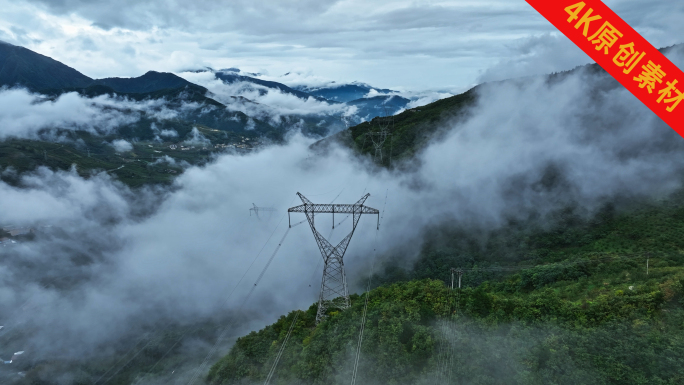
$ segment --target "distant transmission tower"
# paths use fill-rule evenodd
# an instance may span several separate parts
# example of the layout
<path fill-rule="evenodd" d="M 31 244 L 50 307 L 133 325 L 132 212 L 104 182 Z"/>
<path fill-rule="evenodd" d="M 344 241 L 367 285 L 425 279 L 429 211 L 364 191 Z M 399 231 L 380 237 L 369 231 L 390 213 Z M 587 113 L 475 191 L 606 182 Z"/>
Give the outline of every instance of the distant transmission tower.
<path fill-rule="evenodd" d="M 331 308 L 344 309 L 349 307 L 350 303 L 343 260 L 344 255 L 362 214 L 377 214 L 379 227 L 379 210 L 362 205 L 371 194 L 364 195 L 360 200 L 353 204 L 314 204 L 301 194 L 297 193 L 304 204 L 288 209 L 288 220 L 290 213 L 305 213 L 324 261 L 324 266 L 316 320 L 317 324 L 326 317 L 326 311 Z M 314 219 L 316 213 L 333 213 L 333 229 L 334 227 L 334 213 L 353 215 L 353 224 L 351 232 L 335 247 L 316 230 Z"/>
<path fill-rule="evenodd" d="M 379 158 L 381 164 L 383 160 L 383 147 L 388 137 L 391 137 L 391 130 L 393 129 L 394 121 L 393 116 L 390 114 L 387 106 L 383 106 L 384 113 L 382 117 L 377 117 L 376 119 L 379 129 L 378 131 L 368 132 L 367 133 L 371 140 L 375 149 L 374 160 L 375 162 Z"/>
<path fill-rule="evenodd" d="M 253 211 L 258 219 L 259 217 L 259 212 L 273 212 L 278 211 L 274 208 L 270 207 L 257 207 L 253 202 L 253 207 L 249 209 L 250 211 L 250 217 Z"/>

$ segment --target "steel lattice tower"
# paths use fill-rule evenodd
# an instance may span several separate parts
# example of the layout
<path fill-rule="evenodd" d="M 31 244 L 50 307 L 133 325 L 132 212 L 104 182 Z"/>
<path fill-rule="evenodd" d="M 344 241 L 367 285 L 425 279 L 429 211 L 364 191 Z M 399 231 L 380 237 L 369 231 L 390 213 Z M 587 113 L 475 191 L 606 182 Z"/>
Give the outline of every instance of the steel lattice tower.
<path fill-rule="evenodd" d="M 387 138 L 392 136 L 391 130 L 393 129 L 394 124 L 394 120 L 392 115 L 388 111 L 387 107 L 385 105 L 384 110 L 384 116 L 380 117 L 376 117 L 376 119 L 379 129 L 378 131 L 371 132 L 367 132 L 367 136 L 369 136 L 373 145 L 375 150 L 374 159 L 376 162 L 379 155 L 380 161 L 381 164 L 383 160 L 383 154 L 382 150 L 387 139 Z"/>
<path fill-rule="evenodd" d="M 260 207 L 256 206 L 253 202 L 253 207 L 249 209 L 250 213 L 250 217 L 252 212 L 254 212 L 257 218 L 259 218 L 259 212 L 270 212 L 270 213 L 278 211 L 274 208 L 270 207 Z"/>
<path fill-rule="evenodd" d="M 350 303 L 344 266 L 343 257 L 360 219 L 363 214 L 377 214 L 379 227 L 379 210 L 362 205 L 371 194 L 364 195 L 360 200 L 353 204 L 314 204 L 301 194 L 297 193 L 304 204 L 287 209 L 289 218 L 289 213 L 305 213 L 324 261 L 324 266 L 316 320 L 317 324 L 325 318 L 327 310 L 331 308 L 345 309 L 349 307 Z M 334 246 L 319 233 L 315 226 L 315 213 L 332 213 L 334 229 L 334 214 L 348 214 L 353 216 L 353 223 L 351 232 L 335 246 Z"/>

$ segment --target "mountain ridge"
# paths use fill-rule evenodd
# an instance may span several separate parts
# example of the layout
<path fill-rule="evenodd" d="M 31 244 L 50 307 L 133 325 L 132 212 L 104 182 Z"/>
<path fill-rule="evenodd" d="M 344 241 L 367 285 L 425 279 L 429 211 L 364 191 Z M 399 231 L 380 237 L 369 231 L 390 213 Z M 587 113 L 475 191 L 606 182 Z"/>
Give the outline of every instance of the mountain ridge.
<path fill-rule="evenodd" d="M 14 87 L 18 85 L 23 86 L 32 91 L 38 91 L 42 89 L 50 89 L 70 87 L 86 87 L 92 83 L 93 79 L 66 65 L 47 56 L 37 53 L 26 48 L 3 43 L 0 47 L 0 87 Z"/>
<path fill-rule="evenodd" d="M 150 71 L 138 77 L 125 78 L 115 77 L 99 79 L 90 78 L 77 70 L 49 57 L 23 47 L 7 43 L 0 45 L 0 87 L 24 87 L 33 92 L 42 93 L 48 91 L 53 93 L 58 89 L 84 89 L 94 86 L 106 86 L 119 93 L 144 93 L 190 86 L 198 86 L 174 74 L 165 72 Z"/>

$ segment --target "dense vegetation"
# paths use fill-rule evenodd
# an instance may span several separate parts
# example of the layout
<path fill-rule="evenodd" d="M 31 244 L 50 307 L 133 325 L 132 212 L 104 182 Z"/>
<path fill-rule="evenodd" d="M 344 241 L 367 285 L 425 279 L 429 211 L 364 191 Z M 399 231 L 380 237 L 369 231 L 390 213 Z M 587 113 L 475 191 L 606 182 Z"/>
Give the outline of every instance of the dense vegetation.
<path fill-rule="evenodd" d="M 439 133 L 438 128 L 443 126 L 443 123 L 464 117 L 467 112 L 467 108 L 475 103 L 477 87 L 466 92 L 452 97 L 442 99 L 421 107 L 410 109 L 389 118 L 385 117 L 378 117 L 369 122 L 365 122 L 337 135 L 337 139 L 341 139 L 351 147 L 364 154 L 374 155 L 374 147 L 372 142 L 366 134 L 372 132 L 378 132 L 380 128 L 380 121 L 385 120 L 384 125 L 388 125 L 391 134 L 383 145 L 383 152 L 384 156 L 382 162 L 377 162 L 388 167 L 392 159 L 396 161 L 411 158 L 431 140 L 435 140 Z"/>
<path fill-rule="evenodd" d="M 212 154 L 221 151 L 210 145 L 205 149 L 200 145 L 188 151 L 182 151 L 178 148 L 173 150 L 168 147 L 179 139 L 162 143 L 150 141 L 134 142 L 132 151 L 119 153 L 107 142 L 118 138 L 118 136 L 107 137 L 95 136 L 84 132 L 70 133 L 73 140 L 61 143 L 21 139 L 11 139 L 0 142 L 0 169 L 4 170 L 0 176 L 0 180 L 13 185 L 20 184 L 20 176 L 41 166 L 54 170 L 70 170 L 73 166 L 78 174 L 87 178 L 96 173 L 107 172 L 132 188 L 148 184 L 170 183 L 176 176 L 183 172 L 183 165 L 200 165 L 212 159 Z M 220 131 L 199 125 L 195 125 L 199 132 L 214 143 L 239 143 L 243 136 L 227 131 Z M 169 121 L 163 126 L 177 131 L 181 139 L 189 134 L 193 126 L 179 122 Z M 159 160 L 167 155 L 174 159 L 173 163 Z M 136 125 L 122 129 L 135 131 L 140 127 Z M 252 134 L 244 137 L 256 137 Z"/>
<path fill-rule="evenodd" d="M 371 291 L 359 376 L 364 383 L 415 384 L 441 382 L 483 384 L 511 383 L 518 384 L 676 384 L 684 382 L 684 312 L 681 305 L 684 292 L 684 205 L 679 195 L 671 199 L 620 212 L 608 206 L 589 221 L 567 212 L 551 227 L 529 230 L 528 224 L 513 223 L 491 234 L 488 241 L 476 243 L 464 230 L 428 235 L 420 259 L 408 269 L 389 265 L 374 279 L 384 284 Z M 239 339 L 230 353 L 212 367 L 209 377 L 211 384 L 262 383 L 296 313 L 300 314 L 291 338 L 279 364 L 273 383 L 346 383 L 350 379 L 364 298 L 354 295 L 351 309 L 332 313 L 328 319 L 315 327 L 315 305 L 305 311 L 296 311 L 280 318 L 276 323 Z M 442 281 L 449 278 L 449 266 L 465 266 L 464 289 L 451 291 Z M 502 264 L 501 256 L 512 251 L 517 244 L 519 252 Z M 497 264 L 510 266 L 509 270 L 497 271 L 491 268 Z"/>

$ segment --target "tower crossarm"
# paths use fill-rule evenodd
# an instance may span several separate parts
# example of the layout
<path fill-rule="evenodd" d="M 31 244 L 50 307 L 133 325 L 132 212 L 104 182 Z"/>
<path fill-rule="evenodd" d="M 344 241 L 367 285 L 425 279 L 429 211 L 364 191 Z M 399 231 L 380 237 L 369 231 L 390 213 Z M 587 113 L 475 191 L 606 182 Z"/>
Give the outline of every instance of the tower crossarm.
<path fill-rule="evenodd" d="M 354 216 L 354 229 L 361 215 L 366 214 L 372 214 L 377 215 L 377 225 L 379 228 L 379 218 L 380 214 L 379 210 L 363 205 L 363 204 L 370 194 L 366 194 L 354 204 L 315 204 L 310 201 L 301 194 L 297 193 L 302 200 L 303 204 L 289 208 L 288 211 L 288 218 L 290 213 L 305 213 L 313 231 L 314 229 L 314 218 L 315 214 L 324 213 L 329 213 L 333 214 L 333 226 L 334 224 L 334 214 L 350 214 Z"/>
<path fill-rule="evenodd" d="M 290 213 L 304 213 L 309 223 L 324 262 L 324 268 L 316 320 L 316 324 L 326 317 L 326 309 L 333 307 L 344 309 L 348 308 L 350 304 L 343 261 L 344 255 L 361 217 L 364 214 L 374 214 L 378 216 L 378 227 L 379 225 L 379 210 L 363 205 L 371 194 L 366 194 L 354 204 L 315 204 L 298 192 L 303 204 L 288 209 L 288 218 Z M 332 213 L 334 229 L 334 213 L 352 215 L 352 230 L 334 247 L 315 227 L 315 215 L 323 213 Z"/>
<path fill-rule="evenodd" d="M 379 210 L 364 205 L 348 204 L 302 204 L 288 209 L 288 212 L 293 213 L 323 213 L 346 214 L 379 214 Z"/>

